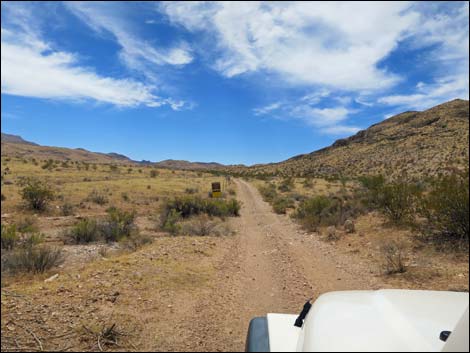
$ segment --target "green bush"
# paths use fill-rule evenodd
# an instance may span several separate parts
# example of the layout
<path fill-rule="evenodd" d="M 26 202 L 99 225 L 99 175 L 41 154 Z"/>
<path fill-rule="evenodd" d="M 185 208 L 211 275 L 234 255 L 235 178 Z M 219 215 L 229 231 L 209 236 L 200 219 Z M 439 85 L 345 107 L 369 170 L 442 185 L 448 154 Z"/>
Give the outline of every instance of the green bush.
<path fill-rule="evenodd" d="M 112 207 L 107 210 L 108 216 L 100 225 L 101 234 L 106 242 L 118 241 L 124 238 L 129 237 L 132 233 L 138 231 L 134 223 L 136 215 L 135 211 L 129 212 L 125 211 Z"/>
<path fill-rule="evenodd" d="M 309 199 L 304 200 L 293 215 L 293 217 L 299 219 L 303 226 L 307 229 L 312 231 L 316 231 L 320 225 L 322 225 L 327 210 L 331 205 L 330 199 L 325 196 L 320 195 Z"/>
<path fill-rule="evenodd" d="M 294 187 L 294 180 L 291 178 L 284 178 L 278 188 L 279 191 L 283 192 L 287 192 L 291 191 Z"/>
<path fill-rule="evenodd" d="M 101 233 L 100 228 L 96 220 L 90 219 L 84 219 L 79 221 L 69 230 L 65 234 L 66 238 L 71 240 L 73 243 L 78 244 L 88 243 L 92 242 L 97 241 L 101 238 Z"/>
<path fill-rule="evenodd" d="M 360 182 L 363 188 L 358 196 L 362 199 L 364 204 L 371 209 L 376 209 L 379 205 L 379 200 L 380 194 L 385 183 L 385 178 L 381 175 L 377 175 L 375 176 L 363 176 L 359 178 L 359 182 Z"/>
<path fill-rule="evenodd" d="M 221 217 L 228 216 L 239 216 L 240 204 L 236 199 L 229 200 L 221 199 L 204 199 L 197 196 L 193 197 L 187 196 L 185 197 L 180 197 L 169 201 L 163 206 L 162 211 L 164 216 L 174 209 L 183 218 L 187 218 L 191 216 L 205 213 L 210 216 L 217 216 Z"/>
<path fill-rule="evenodd" d="M 274 184 L 270 183 L 267 183 L 269 184 L 259 187 L 259 189 L 260 193 L 263 198 L 264 201 L 268 202 L 272 202 L 277 196 L 276 186 Z"/>
<path fill-rule="evenodd" d="M 419 214 L 425 218 L 425 222 L 421 226 L 422 233 L 439 241 L 451 243 L 463 248 L 468 248 L 469 236 L 469 176 L 468 171 L 466 173 L 456 174 L 448 176 L 443 176 L 431 183 L 429 192 L 423 195 Z"/>
<path fill-rule="evenodd" d="M 395 183 L 385 184 L 380 191 L 379 195 L 378 204 L 380 211 L 386 215 L 391 222 L 400 223 L 412 221 L 416 212 L 416 203 L 420 194 L 419 188 L 413 184 L 405 182 L 399 182 Z"/>
<path fill-rule="evenodd" d="M 21 233 L 34 233 L 39 231 L 38 227 L 37 226 L 37 219 L 34 217 L 30 216 L 26 216 L 21 218 L 16 222 L 16 227 L 18 232 Z"/>
<path fill-rule="evenodd" d="M 101 193 L 96 190 L 93 190 L 88 196 L 86 200 L 87 201 L 92 202 L 99 205 L 103 205 L 108 203 L 109 201 L 107 197 L 104 193 Z"/>
<path fill-rule="evenodd" d="M 272 204 L 273 209 L 275 213 L 280 214 L 286 214 L 287 209 L 290 208 L 294 207 L 294 202 L 292 198 L 286 197 L 278 197 L 276 198 L 275 198 Z"/>
<path fill-rule="evenodd" d="M 54 199 L 54 194 L 51 188 L 45 183 L 37 179 L 31 178 L 22 181 L 21 185 L 24 186 L 20 192 L 23 199 L 26 203 L 29 208 L 38 211 L 44 211 L 47 207 L 48 202 Z"/>
<path fill-rule="evenodd" d="M 58 248 L 54 248 L 43 245 L 26 245 L 6 254 L 2 259 L 2 271 L 21 272 L 42 273 L 63 263 L 64 257 L 63 251 Z"/>
<path fill-rule="evenodd" d="M 12 250 L 17 244 L 19 240 L 19 237 L 16 230 L 16 226 L 14 225 L 1 225 L 1 249 L 4 250 Z"/>
<path fill-rule="evenodd" d="M 66 202 L 60 206 L 60 210 L 62 215 L 64 216 L 68 216 L 73 215 L 74 211 L 74 206 L 72 203 Z"/>
<path fill-rule="evenodd" d="M 153 238 L 151 236 L 139 233 L 134 233 L 127 237 L 123 243 L 123 244 L 127 249 L 131 251 L 135 251 L 147 244 L 149 244 L 153 242 Z"/>
<path fill-rule="evenodd" d="M 185 191 L 186 194 L 196 194 L 198 191 L 198 189 L 196 188 L 186 188 Z"/>
<path fill-rule="evenodd" d="M 182 220 L 190 218 L 190 217 L 204 214 L 209 216 L 222 217 L 227 217 L 238 216 L 241 206 L 239 202 L 234 199 L 230 200 L 220 199 L 204 199 L 198 196 L 186 196 L 184 197 L 179 197 L 168 201 L 161 207 L 160 214 L 160 227 L 164 230 L 172 234 L 178 234 L 181 230 L 181 226 L 177 223 Z"/>
<path fill-rule="evenodd" d="M 174 209 L 171 209 L 167 212 L 162 212 L 161 219 L 160 218 L 161 225 L 161 229 L 173 235 L 176 235 L 180 233 L 181 229 L 181 225 L 177 223 L 182 219 L 182 218 L 180 213 Z"/>
<path fill-rule="evenodd" d="M 150 173 L 150 177 L 152 178 L 156 178 L 159 174 L 160 173 L 156 170 L 151 170 Z"/>

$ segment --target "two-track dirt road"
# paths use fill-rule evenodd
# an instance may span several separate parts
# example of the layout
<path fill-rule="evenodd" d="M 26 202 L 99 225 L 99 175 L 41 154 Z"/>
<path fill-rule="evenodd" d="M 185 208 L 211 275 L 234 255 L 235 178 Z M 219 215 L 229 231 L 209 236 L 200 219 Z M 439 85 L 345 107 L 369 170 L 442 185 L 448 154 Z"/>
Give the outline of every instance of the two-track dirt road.
<path fill-rule="evenodd" d="M 275 312 L 286 313 L 298 313 L 307 298 L 315 297 L 327 291 L 354 289 L 377 289 L 377 284 L 369 269 L 357 259 L 337 250 L 334 245 L 320 241 L 316 235 L 304 233 L 288 216 L 276 215 L 253 186 L 242 180 L 235 180 L 239 200 L 243 203 L 240 216 L 229 220 L 234 235 L 223 237 L 160 237 L 148 246 L 131 253 L 85 263 L 63 270 L 55 281 L 46 283 L 41 280 L 20 282 L 2 293 L 2 351 L 23 351 L 29 349 L 59 351 L 83 351 L 98 350 L 97 337 L 90 333 L 90 328 L 98 329 L 115 323 L 126 335 L 120 338 L 119 345 L 108 345 L 104 350 L 135 351 L 243 351 L 250 318 Z"/>
<path fill-rule="evenodd" d="M 232 221 L 232 226 L 237 232 L 232 244 L 227 249 L 218 266 L 218 279 L 208 295 L 198 303 L 192 323 L 194 337 L 202 338 L 193 349 L 202 350 L 243 350 L 246 332 L 250 318 L 257 316 L 263 316 L 270 312 L 291 313 L 298 313 L 306 299 L 329 291 L 373 288 L 375 284 L 363 278 L 371 276 L 363 276 L 365 270 L 345 257 L 337 258 L 332 252 L 332 247 L 306 234 L 287 217 L 274 214 L 269 204 L 263 201 L 257 190 L 250 184 L 242 180 L 236 180 L 238 198 L 243 204 L 240 217 Z"/>

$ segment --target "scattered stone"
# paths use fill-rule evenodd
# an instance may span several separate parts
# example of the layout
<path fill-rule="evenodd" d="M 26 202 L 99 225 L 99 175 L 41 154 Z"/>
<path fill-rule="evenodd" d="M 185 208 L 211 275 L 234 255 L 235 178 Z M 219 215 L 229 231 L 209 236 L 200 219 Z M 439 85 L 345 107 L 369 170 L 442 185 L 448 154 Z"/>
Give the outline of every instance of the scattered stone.
<path fill-rule="evenodd" d="M 353 221 L 349 219 L 347 220 L 346 220 L 344 224 L 344 228 L 347 234 L 348 233 L 355 233 L 355 225 Z"/>
<path fill-rule="evenodd" d="M 55 280 L 59 277 L 59 274 L 56 274 L 44 280 L 45 283 L 51 282 Z"/>

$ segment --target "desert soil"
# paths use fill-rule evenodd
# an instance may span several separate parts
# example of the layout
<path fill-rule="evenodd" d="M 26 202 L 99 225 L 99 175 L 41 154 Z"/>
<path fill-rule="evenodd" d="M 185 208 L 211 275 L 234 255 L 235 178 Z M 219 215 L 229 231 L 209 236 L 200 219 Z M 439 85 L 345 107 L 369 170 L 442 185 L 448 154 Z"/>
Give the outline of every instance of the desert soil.
<path fill-rule="evenodd" d="M 158 237 L 154 243 L 134 253 L 80 264 L 61 273 L 57 280 L 45 283 L 42 278 L 31 284 L 28 279 L 7 286 L 2 292 L 2 350 L 101 350 L 162 351 L 243 351 L 248 324 L 251 318 L 269 313 L 298 313 L 306 300 L 329 291 L 340 290 L 377 289 L 389 287 L 364 259 L 346 251 L 338 251 L 333 244 L 321 241 L 318 236 L 306 233 L 286 215 L 275 215 L 254 186 L 242 180 L 235 180 L 238 198 L 242 203 L 241 216 L 228 221 L 236 234 L 225 237 Z M 96 334 L 100 328 L 114 323 L 124 335 L 119 336 L 119 345 L 99 344 Z"/>

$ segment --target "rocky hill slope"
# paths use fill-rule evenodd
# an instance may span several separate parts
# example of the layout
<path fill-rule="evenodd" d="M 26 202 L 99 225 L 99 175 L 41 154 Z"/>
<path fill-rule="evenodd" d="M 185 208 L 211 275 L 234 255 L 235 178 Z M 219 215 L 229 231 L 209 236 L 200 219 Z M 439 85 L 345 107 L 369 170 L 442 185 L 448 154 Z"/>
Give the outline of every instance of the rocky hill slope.
<path fill-rule="evenodd" d="M 351 177 L 370 174 L 383 174 L 393 178 L 435 175 L 453 168 L 465 169 L 469 167 L 469 101 L 457 99 L 442 104 L 422 112 L 410 111 L 392 117 L 359 132 L 355 135 L 348 138 L 338 140 L 329 147 L 308 154 L 296 156 L 280 163 L 253 166 L 247 169 L 239 168 L 231 170 L 241 174 L 266 174 L 306 176 L 340 176 Z"/>

